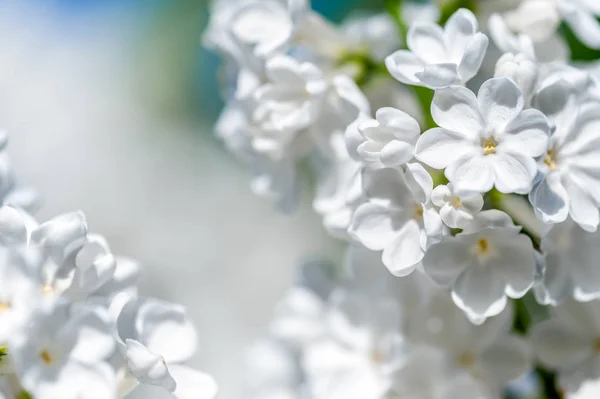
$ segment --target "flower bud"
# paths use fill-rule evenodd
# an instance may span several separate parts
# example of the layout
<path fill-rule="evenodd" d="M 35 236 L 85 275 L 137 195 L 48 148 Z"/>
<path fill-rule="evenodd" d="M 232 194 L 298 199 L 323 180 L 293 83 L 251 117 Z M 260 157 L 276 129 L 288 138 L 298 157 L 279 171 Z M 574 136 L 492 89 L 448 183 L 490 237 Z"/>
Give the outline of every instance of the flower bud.
<path fill-rule="evenodd" d="M 494 77 L 510 77 L 515 81 L 527 99 L 529 99 L 535 86 L 538 72 L 538 67 L 536 63 L 525 55 L 521 53 L 518 54 L 506 53 L 497 61 Z"/>

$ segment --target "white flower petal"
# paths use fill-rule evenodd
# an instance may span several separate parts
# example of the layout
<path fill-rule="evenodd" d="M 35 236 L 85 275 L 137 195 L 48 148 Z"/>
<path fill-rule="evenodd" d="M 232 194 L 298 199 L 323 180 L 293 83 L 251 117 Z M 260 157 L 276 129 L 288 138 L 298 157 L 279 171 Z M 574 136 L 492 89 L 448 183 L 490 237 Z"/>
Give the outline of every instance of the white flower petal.
<path fill-rule="evenodd" d="M 509 78 L 502 77 L 490 79 L 483 83 L 479 91 L 478 96 L 479 108 L 488 128 L 492 128 L 499 132 L 504 131 L 507 125 L 516 118 L 523 109 L 524 103 L 524 98 L 518 86 Z"/>
<path fill-rule="evenodd" d="M 531 191 L 529 194 L 529 199 L 533 206 L 536 213 L 544 223 L 559 223 L 565 221 L 569 213 L 569 195 L 560 181 L 560 174 L 551 173 L 545 176 L 540 174 L 536 177 Z"/>
<path fill-rule="evenodd" d="M 406 276 L 412 272 L 423 258 L 423 252 L 420 241 L 420 229 L 418 225 L 414 220 L 410 220 L 399 230 L 396 236 L 384 249 L 382 255 L 382 261 L 392 274 L 399 276 Z"/>
<path fill-rule="evenodd" d="M 493 167 L 483 154 L 477 155 L 467 155 L 460 158 L 449 165 L 445 170 L 445 174 L 448 179 L 453 185 L 455 193 L 465 193 L 478 192 L 483 193 L 491 190 L 494 184 L 494 172 Z"/>
<path fill-rule="evenodd" d="M 475 147 L 466 142 L 464 136 L 442 128 L 433 128 L 423 133 L 417 142 L 415 150 L 415 156 L 419 161 L 423 162 L 433 168 L 438 169 L 442 169 L 447 167 L 452 163 L 464 156 L 475 152 Z"/>
<path fill-rule="evenodd" d="M 484 128 L 484 122 L 480 113 L 477 98 L 471 91 L 466 88 L 458 86 L 436 90 L 431 106 L 431 113 L 434 120 L 439 126 L 448 130 L 455 132 L 463 137 L 471 139 L 477 138 L 479 133 Z"/>
<path fill-rule="evenodd" d="M 182 306 L 153 299 L 142 303 L 138 312 L 138 327 L 143 335 L 142 338 L 150 351 L 160 354 L 169 363 L 179 363 L 189 360 L 193 355 L 197 347 L 197 337 L 195 329 L 185 310 Z"/>
<path fill-rule="evenodd" d="M 477 368 L 481 367 L 491 380 L 504 384 L 523 375 L 531 369 L 533 358 L 531 348 L 528 342 L 521 338 L 515 335 L 507 335 L 495 341 L 481 353 L 480 357 L 477 362 Z"/>
<path fill-rule="evenodd" d="M 422 72 L 417 72 L 415 75 L 421 82 L 425 86 L 433 89 L 442 88 L 457 84 L 460 84 L 460 79 L 458 73 L 457 67 L 455 64 L 447 63 L 439 63 L 441 64 L 426 65 Z"/>
<path fill-rule="evenodd" d="M 498 152 L 506 150 L 513 152 L 517 152 L 532 157 L 538 157 L 546 152 L 548 145 L 548 137 L 549 127 L 546 117 L 540 111 L 533 109 L 527 109 L 522 112 L 512 121 L 507 125 L 505 133 L 502 137 L 502 141 L 497 147 Z"/>
<path fill-rule="evenodd" d="M 126 342 L 126 350 L 125 354 L 127 362 L 132 373 L 139 381 L 143 383 L 162 387 L 170 392 L 174 391 L 176 386 L 176 382 L 170 374 L 168 369 L 162 357 L 149 351 L 146 347 L 137 341 L 129 339 Z"/>
<path fill-rule="evenodd" d="M 423 266 L 426 273 L 433 281 L 442 286 L 449 286 L 468 268 L 473 264 L 467 247 L 455 237 L 445 237 L 440 243 L 434 244 L 426 251 L 423 261 Z"/>
<path fill-rule="evenodd" d="M 380 154 L 380 160 L 383 165 L 387 167 L 393 167 L 401 165 L 411 160 L 413 156 L 413 151 L 414 149 L 412 145 L 408 143 L 396 140 L 389 143 L 381 149 Z"/>
<path fill-rule="evenodd" d="M 536 356 L 546 365 L 552 367 L 566 367 L 580 363 L 590 356 L 593 348 L 593 342 L 577 334 L 577 332 L 559 325 L 551 320 L 536 325 L 533 330 L 531 339 Z"/>
<path fill-rule="evenodd" d="M 514 193 L 525 194 L 529 192 L 537 170 L 536 164 L 533 158 L 517 153 L 502 152 L 495 155 L 492 163 L 495 176 L 495 185 L 498 191 L 505 193 Z"/>
<path fill-rule="evenodd" d="M 498 276 L 496 272 L 490 268 L 480 267 L 470 267 L 458 277 L 453 286 L 452 293 L 452 297 L 457 306 L 465 311 L 468 317 L 473 321 L 483 321 L 485 318 L 497 315 L 505 308 L 507 301 L 504 291 L 504 283 L 502 277 Z"/>
<path fill-rule="evenodd" d="M 424 70 L 424 63 L 420 60 L 412 53 L 406 50 L 400 50 L 388 56 L 385 61 L 386 67 L 392 76 L 400 82 L 411 85 L 420 85 L 420 80 L 415 75 Z"/>
<path fill-rule="evenodd" d="M 352 218 L 351 224 L 349 228 L 349 234 L 361 243 L 366 247 L 372 250 L 383 250 L 394 238 L 396 231 L 389 209 L 381 205 L 370 203 L 365 203 L 357 208 Z"/>
<path fill-rule="evenodd" d="M 460 59 L 473 36 L 477 32 L 478 26 L 477 20 L 473 13 L 466 9 L 459 9 L 449 18 L 444 27 L 444 38 L 445 46 L 450 52 L 452 59 Z"/>
<path fill-rule="evenodd" d="M 594 201 L 578 182 L 574 181 L 574 176 L 573 175 L 563 179 L 565 189 L 569 195 L 569 213 L 572 219 L 579 224 L 581 228 L 589 232 L 595 232 L 597 229 L 600 222 L 600 217 L 598 207 Z"/>
<path fill-rule="evenodd" d="M 178 399 L 215 399 L 218 393 L 218 387 L 213 377 L 205 373 L 200 372 L 189 367 L 181 365 L 170 365 L 168 369 L 176 382 L 176 388 L 172 395 Z"/>
<path fill-rule="evenodd" d="M 498 274 L 502 275 L 506 286 L 505 293 L 513 298 L 520 298 L 530 289 L 534 281 L 534 276 L 536 269 L 536 263 L 533 246 L 530 238 L 523 234 L 516 234 L 499 237 L 493 242 L 497 247 L 497 251 L 501 254 L 499 258 L 491 261 L 490 266 L 496 269 Z"/>
<path fill-rule="evenodd" d="M 407 44 L 409 49 L 421 60 L 428 64 L 443 63 L 447 52 L 444 44 L 443 29 L 436 24 L 415 22 L 410 28 L 407 35 Z"/>
<path fill-rule="evenodd" d="M 473 37 L 468 45 L 465 49 L 462 58 L 458 67 L 458 73 L 462 82 L 466 82 L 473 78 L 478 72 L 481 67 L 485 56 L 489 41 L 486 35 L 478 31 Z"/>

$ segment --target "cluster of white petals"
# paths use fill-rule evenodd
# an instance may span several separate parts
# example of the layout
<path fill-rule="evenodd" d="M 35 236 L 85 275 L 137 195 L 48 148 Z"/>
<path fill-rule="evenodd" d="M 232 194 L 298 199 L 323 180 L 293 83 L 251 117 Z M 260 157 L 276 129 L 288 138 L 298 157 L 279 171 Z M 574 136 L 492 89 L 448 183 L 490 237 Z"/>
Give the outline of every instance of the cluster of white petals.
<path fill-rule="evenodd" d="M 113 255 L 105 239 L 89 232 L 84 215 L 80 212 L 64 214 L 40 224 L 18 204 L 17 198 L 22 199 L 21 206 L 31 205 L 32 194 L 20 195 L 13 190 L 12 172 L 6 164 L 7 187 L 0 213 L 0 396 L 7 399 L 31 398 L 40 399 L 123 398 L 143 383 L 162 387 L 175 398 L 215 398 L 217 393 L 216 382 L 209 376 L 185 365 L 195 351 L 197 344 L 196 333 L 183 307 L 155 299 L 138 297 L 139 265 L 133 260 Z"/>
<path fill-rule="evenodd" d="M 280 207 L 291 211 L 301 182 L 315 182 L 313 206 L 331 235 L 344 241 L 349 249 L 345 267 L 306 265 L 302 279 L 277 306 L 269 336 L 249 356 L 256 372 L 249 384 L 251 397 L 320 398 L 492 399 L 504 396 L 522 398 L 527 388 L 557 398 L 561 391 L 576 399 L 600 378 L 597 311 L 600 294 L 600 232 L 600 71 L 597 65 L 571 62 L 570 47 L 574 39 L 589 47 L 600 49 L 600 3 L 594 0 L 485 0 L 419 5 L 412 1 L 386 2 L 389 15 L 354 15 L 339 28 L 316 14 L 305 1 L 218 1 L 205 40 L 222 55 L 232 78 L 226 85 L 226 105 L 216 131 L 233 153 L 252 166 L 257 173 L 253 188 L 274 198 Z M 459 2 L 472 9 L 455 8 Z"/>

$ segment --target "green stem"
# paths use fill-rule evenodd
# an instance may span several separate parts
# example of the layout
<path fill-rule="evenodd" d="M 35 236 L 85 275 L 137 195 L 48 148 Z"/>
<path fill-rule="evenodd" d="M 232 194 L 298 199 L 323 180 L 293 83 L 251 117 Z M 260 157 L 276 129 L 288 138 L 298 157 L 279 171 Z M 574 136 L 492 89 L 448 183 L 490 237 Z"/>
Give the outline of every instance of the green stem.
<path fill-rule="evenodd" d="M 428 130 L 437 126 L 432 116 L 430 111 L 433 98 L 434 94 L 433 90 L 420 86 L 410 86 L 413 92 L 417 98 L 421 108 L 424 120 L 425 125 L 421 127 L 423 131 Z"/>
<path fill-rule="evenodd" d="M 557 389 L 555 381 L 556 381 L 556 375 L 553 371 L 548 370 L 541 366 L 537 366 L 535 371 L 539 378 L 541 383 L 545 399 L 560 399 L 563 397 L 558 389 Z"/>

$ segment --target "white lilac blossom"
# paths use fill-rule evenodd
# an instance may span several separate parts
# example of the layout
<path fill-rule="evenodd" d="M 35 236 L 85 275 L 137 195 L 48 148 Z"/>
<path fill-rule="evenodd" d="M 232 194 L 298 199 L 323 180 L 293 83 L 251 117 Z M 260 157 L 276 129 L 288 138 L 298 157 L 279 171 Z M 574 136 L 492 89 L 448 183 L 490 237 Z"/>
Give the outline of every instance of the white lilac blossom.
<path fill-rule="evenodd" d="M 416 120 L 404 112 L 390 107 L 377 110 L 375 119 L 365 120 L 358 125 L 358 130 L 363 138 L 363 142 L 357 147 L 357 152 L 361 160 L 364 164 L 371 165 L 375 167 L 394 167 L 399 166 L 408 162 L 413 158 L 414 147 L 420 134 L 420 126 Z"/>
<path fill-rule="evenodd" d="M 586 231 L 573 221 L 569 220 L 553 225 L 545 234 L 541 242 L 541 249 L 545 267 L 541 283 L 536 289 L 538 299 L 541 303 L 556 305 L 571 297 L 579 301 L 585 302 L 600 298 L 600 277 L 597 270 L 596 261 L 600 255 L 600 247 L 598 243 L 600 239 L 600 232 L 590 233 Z"/>
<path fill-rule="evenodd" d="M 352 237 L 369 249 L 382 252 L 382 261 L 391 272 L 398 276 L 405 276 L 413 272 L 421 262 L 428 245 L 443 233 L 443 226 L 438 213 L 431 205 L 430 200 L 433 184 L 431 177 L 421 164 L 406 164 L 405 170 L 388 168 L 373 170 L 363 170 L 362 182 L 367 201 L 357 207 L 353 215 L 349 231 Z"/>
<path fill-rule="evenodd" d="M 386 58 L 386 65 L 390 73 L 403 84 L 420 85 L 432 88 L 446 87 L 455 84 L 464 84 L 474 77 L 481 66 L 488 44 L 488 38 L 482 33 L 478 31 L 477 21 L 473 13 L 465 9 L 460 9 L 448 21 L 443 29 L 434 23 L 422 22 L 417 22 L 412 25 L 408 33 L 407 40 L 408 50 L 399 50 Z"/>
<path fill-rule="evenodd" d="M 182 365 L 195 349 L 196 335 L 181 306 L 166 304 L 158 300 L 137 298 L 137 291 L 140 269 L 135 261 L 113 255 L 107 242 L 103 237 L 89 232 L 83 212 L 66 213 L 40 224 L 22 209 L 4 205 L 0 209 L 0 392 L 7 399 L 24 398 L 90 398 L 107 399 L 124 397 L 133 385 L 128 371 L 144 382 L 154 382 L 162 377 L 162 362 L 155 363 L 155 359 L 167 359 L 169 363 L 168 376 L 174 378 L 169 388 L 177 398 L 214 398 L 217 389 L 213 378 Z M 128 326 L 132 335 L 123 343 L 118 327 Z M 125 305 L 123 298 L 131 299 Z M 160 357 L 150 350 L 160 352 Z"/>
<path fill-rule="evenodd" d="M 460 195 L 454 192 L 452 184 L 450 183 L 447 185 L 439 185 L 435 187 L 431 195 L 431 200 L 434 205 L 440 208 L 439 212 L 441 220 L 450 228 L 461 228 L 465 226 L 482 210 L 484 203 L 481 193 L 468 193 Z"/>
<path fill-rule="evenodd" d="M 417 159 L 436 169 L 445 169 L 445 174 L 458 192 L 471 191 L 486 192 L 494 188 L 503 193 L 528 193 L 536 173 L 536 163 L 534 158 L 541 156 L 547 150 L 548 134 L 548 125 L 545 115 L 534 109 L 524 109 L 524 99 L 519 87 L 509 78 L 494 78 L 485 82 L 480 89 L 477 98 L 474 93 L 464 87 L 454 86 L 436 91 L 431 107 L 432 116 L 440 127 L 426 131 L 418 140 L 415 155 Z"/>
<path fill-rule="evenodd" d="M 300 167 L 312 186 L 312 203 L 328 232 L 348 247 L 343 265 L 306 264 L 301 277 L 277 305 L 266 337 L 252 352 L 247 395 L 259 398 L 474 399 L 525 398 L 524 385 L 531 386 L 533 397 L 580 397 L 584 388 L 600 378 L 597 309 L 600 296 L 600 275 L 596 266 L 599 246 L 600 202 L 600 86 L 596 64 L 576 62 L 582 50 L 566 40 L 563 20 L 584 45 L 600 48 L 600 9 L 595 0 L 494 0 L 469 2 L 473 10 L 458 9 L 454 1 L 426 5 L 432 13 L 412 13 L 413 2 L 386 2 L 388 14 L 355 14 L 339 28 L 311 10 L 307 1 L 220 0 L 216 6 L 204 41 L 225 56 L 228 78 L 224 92 L 226 105 L 215 130 L 228 149 L 255 171 L 254 192 L 271 197 L 282 211 L 291 211 L 298 200 Z M 104 241 L 80 229 L 77 215 L 70 215 L 68 226 L 55 230 L 50 224 L 24 240 L 19 223 L 13 223 L 1 237 L 22 246 L 41 245 L 44 272 L 12 273 L 35 260 L 20 256 L 0 273 L 10 273 L 6 286 L 45 287 L 49 297 L 119 309 L 120 290 L 135 298 L 136 266 L 122 268 Z M 172 392 L 178 384 L 168 349 L 155 349 L 140 330 L 124 339 L 110 361 L 121 386 L 138 382 L 156 384 Z M 15 298 L 16 317 L 5 311 L 5 336 L 28 320 L 29 304 Z M 491 50 L 480 23 L 494 42 Z M 3 367 L 13 362 L 7 354 Z M 19 219 L 8 212 L 5 220 Z M 35 223 L 26 232 L 39 229 Z"/>
<path fill-rule="evenodd" d="M 329 317 L 330 335 L 309 345 L 304 352 L 302 363 L 307 379 L 308 389 L 314 398 L 318 399 L 322 398 L 339 399 L 351 397 L 372 398 L 381 398 L 388 392 L 392 384 L 393 373 L 400 363 L 402 340 L 398 333 L 400 317 L 397 305 L 391 301 L 370 301 L 363 297 L 343 294 L 338 297 Z"/>
<path fill-rule="evenodd" d="M 130 260 L 113 256 L 103 237 L 88 233 L 85 218 L 80 212 L 62 215 L 40 225 L 23 211 L 5 206 L 0 209 L 0 276 L 0 346 L 2 350 L 0 357 L 3 373 L 12 376 L 15 395 L 26 392 L 37 398 L 119 398 L 127 392 L 120 391 L 126 385 L 116 350 L 121 340 L 115 338 L 108 306 L 115 309 L 121 324 L 136 323 L 144 330 L 143 340 L 153 348 L 168 348 L 167 355 L 187 342 L 179 335 L 176 346 L 170 342 L 177 331 L 171 327 L 181 320 L 182 307 L 146 306 L 143 318 L 135 319 L 128 313 L 120 313 L 121 296 L 135 295 L 139 269 L 136 263 Z M 177 358 L 170 371 L 181 385 L 174 391 L 180 398 L 197 397 L 202 393 L 208 398 L 214 397 L 217 388 L 212 378 L 179 365 L 184 358 Z M 151 354 L 132 341 L 129 348 L 139 376 L 143 378 L 144 370 L 153 377 L 156 370 L 149 364 Z M 185 335 L 195 337 L 192 326 L 188 323 Z M 182 349 L 187 357 L 189 346 Z M 194 385 L 186 385 L 189 380 L 194 381 Z M 153 300 L 152 304 L 162 302 Z"/>
<path fill-rule="evenodd" d="M 335 237 L 345 238 L 355 204 L 361 202 L 362 194 L 360 188 L 361 182 L 360 163 L 349 156 L 344 140 L 344 135 L 340 132 L 330 135 L 330 152 L 322 152 L 316 158 L 315 172 L 318 180 L 313 205 L 314 210 L 323 217 L 323 224 L 329 233 Z M 358 117 L 357 121 L 362 120 Z"/>
<path fill-rule="evenodd" d="M 425 344 L 441 350 L 445 357 L 440 362 L 445 365 L 447 372 L 452 372 L 455 378 L 470 377 L 472 389 L 487 393 L 484 397 L 497 397 L 506 383 L 524 374 L 530 369 L 532 362 L 532 352 L 529 342 L 518 335 L 510 332 L 514 314 L 510 305 L 500 316 L 487 320 L 483 325 L 475 326 L 459 311 L 442 291 L 433 291 L 427 306 L 422 310 L 423 316 L 417 324 L 418 333 L 415 340 L 421 345 Z"/>
<path fill-rule="evenodd" d="M 248 352 L 246 358 L 247 372 L 246 376 L 248 395 L 249 398 L 263 399 L 296 399 L 300 397 L 299 392 L 301 389 L 301 374 L 300 367 L 293 351 L 288 348 L 283 344 L 275 339 L 266 339 L 253 345 Z"/>
<path fill-rule="evenodd" d="M 506 21 L 512 29 L 530 36 L 535 41 L 544 41 L 556 32 L 563 19 L 583 43 L 592 48 L 600 48 L 600 25 L 596 19 L 600 14 L 600 5 L 594 0 L 523 0 L 517 9 L 505 13 Z"/>
<path fill-rule="evenodd" d="M 444 237 L 441 241 L 432 245 L 425 254 L 423 261 L 424 271 L 438 284 L 451 289 L 452 298 L 458 307 L 462 308 L 472 321 L 479 324 L 489 317 L 497 315 L 503 311 L 507 303 L 507 297 L 521 298 L 533 284 L 536 265 L 531 239 L 520 232 L 520 228 L 513 224 L 508 215 L 492 210 L 481 213 L 457 235 Z"/>
<path fill-rule="evenodd" d="M 600 156 L 600 102 L 579 103 L 574 94 L 574 87 L 561 80 L 542 89 L 536 96 L 536 106 L 552 118 L 553 128 L 547 152 L 538 163 L 538 175 L 529 196 L 535 210 L 545 223 L 561 223 L 569 216 L 585 230 L 592 232 L 596 230 L 600 221 L 598 209 L 600 202 L 600 179 L 597 173 L 597 161 Z"/>
<path fill-rule="evenodd" d="M 552 309 L 552 318 L 536 325 L 533 329 L 531 338 L 536 355 L 543 364 L 556 370 L 559 376 L 558 381 L 561 388 L 569 392 L 576 392 L 585 381 L 600 379 L 600 307 L 598 301 L 582 303 L 570 300 L 557 307 Z"/>
<path fill-rule="evenodd" d="M 543 41 L 533 41 L 531 37 L 522 33 L 513 33 L 502 16 L 494 12 L 489 18 L 488 25 L 489 33 L 492 40 L 495 45 L 502 53 L 523 54 L 523 56 L 533 61 L 548 63 L 557 61 L 562 62 L 566 61 L 569 57 L 569 49 L 565 40 L 557 34 L 552 34 Z"/>
<path fill-rule="evenodd" d="M 536 86 L 536 82 L 538 77 L 538 64 L 523 53 L 512 54 L 514 53 L 504 53 L 497 62 L 494 77 L 507 77 L 512 78 L 519 87 L 525 98 L 526 105 L 530 103 L 533 92 Z"/>

